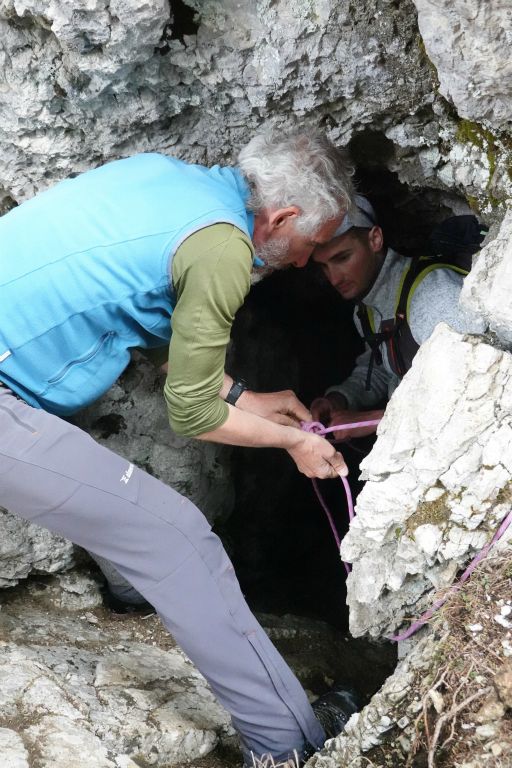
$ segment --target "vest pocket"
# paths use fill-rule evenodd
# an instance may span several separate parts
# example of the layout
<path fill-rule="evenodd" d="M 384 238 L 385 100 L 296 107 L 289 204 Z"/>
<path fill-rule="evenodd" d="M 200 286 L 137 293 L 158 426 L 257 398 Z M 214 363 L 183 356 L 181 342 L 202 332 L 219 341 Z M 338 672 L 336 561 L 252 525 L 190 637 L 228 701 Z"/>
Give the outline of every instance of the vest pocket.
<path fill-rule="evenodd" d="M 91 403 L 105 393 L 118 377 L 127 364 L 123 349 L 117 349 L 116 344 L 118 337 L 114 331 L 104 332 L 89 349 L 61 366 L 57 373 L 51 376 L 51 369 L 47 375 L 44 390 L 35 394 L 40 408 L 64 417 Z"/>
<path fill-rule="evenodd" d="M 55 375 L 47 380 L 49 386 L 59 383 L 69 372 L 74 366 L 81 365 L 88 362 L 94 358 L 105 344 L 109 338 L 115 334 L 112 330 L 103 334 L 92 348 L 79 357 L 69 362 Z"/>

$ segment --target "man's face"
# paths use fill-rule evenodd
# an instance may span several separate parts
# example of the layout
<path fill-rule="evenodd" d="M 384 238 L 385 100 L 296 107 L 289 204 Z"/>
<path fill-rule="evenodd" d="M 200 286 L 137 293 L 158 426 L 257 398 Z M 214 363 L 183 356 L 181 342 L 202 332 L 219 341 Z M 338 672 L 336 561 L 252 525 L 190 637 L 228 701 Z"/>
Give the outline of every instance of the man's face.
<path fill-rule="evenodd" d="M 349 231 L 342 235 L 336 237 L 327 244 L 317 247 L 313 256 L 313 260 L 320 265 L 328 280 L 344 299 L 351 300 L 356 300 L 364 297 L 371 287 L 379 271 L 382 260 L 382 233 L 379 227 L 374 227 L 361 237 Z"/>
<path fill-rule="evenodd" d="M 277 269 L 282 269 L 289 266 L 304 267 L 316 247 L 329 243 L 332 237 L 342 220 L 341 216 L 327 222 L 313 235 L 305 235 L 296 231 L 295 218 L 286 219 L 264 242 L 260 242 L 256 247 L 256 255 L 264 261 L 266 266 L 259 270 L 261 277 Z"/>
<path fill-rule="evenodd" d="M 299 268 L 304 267 L 307 263 L 313 252 L 318 246 L 327 245 L 342 221 L 343 215 L 324 224 L 312 235 L 305 235 L 296 231 L 295 222 L 290 222 L 287 252 L 282 265 L 290 265 Z"/>

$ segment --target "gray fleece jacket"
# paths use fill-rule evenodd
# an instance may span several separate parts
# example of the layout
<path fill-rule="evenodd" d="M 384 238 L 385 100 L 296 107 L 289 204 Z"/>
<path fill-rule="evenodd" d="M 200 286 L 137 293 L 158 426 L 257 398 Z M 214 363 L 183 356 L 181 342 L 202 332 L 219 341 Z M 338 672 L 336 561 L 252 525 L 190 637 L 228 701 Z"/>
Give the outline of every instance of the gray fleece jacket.
<path fill-rule="evenodd" d="M 445 322 L 456 331 L 470 333 L 482 333 L 486 330 L 484 321 L 469 320 L 459 306 L 459 297 L 464 277 L 452 270 L 439 268 L 431 271 L 419 284 L 412 295 L 408 319 L 410 328 L 415 341 L 420 345 L 428 339 L 439 322 Z M 351 375 L 341 384 L 330 387 L 327 392 L 335 391 L 345 395 L 349 410 L 364 410 L 373 408 L 381 401 L 390 397 L 400 380 L 392 370 L 387 357 L 387 349 L 382 345 L 383 364 L 373 366 L 370 391 L 364 390 L 371 351 L 368 347 L 357 359 Z M 397 295 L 402 275 L 410 264 L 410 259 L 388 249 L 380 272 L 372 288 L 363 300 L 373 314 L 375 330 L 379 332 L 382 321 L 394 318 Z M 361 337 L 363 332 L 355 311 L 354 322 Z"/>

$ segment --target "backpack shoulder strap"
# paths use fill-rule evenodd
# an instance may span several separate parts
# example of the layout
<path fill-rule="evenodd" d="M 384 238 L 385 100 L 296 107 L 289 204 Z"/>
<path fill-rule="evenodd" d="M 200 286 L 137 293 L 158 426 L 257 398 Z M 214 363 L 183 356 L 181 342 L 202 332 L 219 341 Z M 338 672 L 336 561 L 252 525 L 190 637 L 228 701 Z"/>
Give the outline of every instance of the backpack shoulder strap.
<path fill-rule="evenodd" d="M 370 392 L 371 384 L 371 380 L 374 364 L 381 365 L 383 361 L 381 349 L 381 345 L 387 342 L 393 330 L 387 329 L 376 332 L 373 313 L 364 303 L 360 302 L 357 308 L 357 315 L 360 322 L 364 340 L 370 348 L 371 352 L 365 385 L 365 390 Z"/>
<path fill-rule="evenodd" d="M 412 333 L 409 323 L 409 317 L 411 301 L 415 291 L 424 278 L 434 270 L 441 269 L 449 269 L 463 275 L 468 274 L 468 270 L 456 263 L 456 259 L 452 261 L 446 259 L 442 261 L 434 258 L 417 257 L 412 260 L 411 264 L 404 272 L 397 294 L 395 313 L 395 334 L 389 345 L 394 346 L 394 358 L 397 362 L 395 372 L 402 378 L 409 369 L 419 346 Z"/>
<path fill-rule="evenodd" d="M 453 261 L 447 260 L 439 260 L 434 258 L 420 257 L 416 257 L 412 259 L 411 265 L 404 271 L 397 293 L 395 309 L 395 317 L 408 321 L 411 300 L 415 291 L 424 278 L 433 271 L 439 269 L 449 269 L 464 276 L 468 274 L 469 270 Z"/>

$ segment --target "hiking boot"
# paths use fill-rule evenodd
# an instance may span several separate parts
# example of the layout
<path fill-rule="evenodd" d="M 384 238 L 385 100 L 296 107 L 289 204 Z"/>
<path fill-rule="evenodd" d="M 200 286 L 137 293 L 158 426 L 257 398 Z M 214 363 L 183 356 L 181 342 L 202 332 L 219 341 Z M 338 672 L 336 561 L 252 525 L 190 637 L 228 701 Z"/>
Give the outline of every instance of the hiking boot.
<path fill-rule="evenodd" d="M 104 605 L 110 612 L 112 618 L 121 620 L 139 616 L 148 616 L 156 613 L 155 608 L 147 601 L 138 602 L 138 603 L 127 602 L 117 597 L 112 593 L 107 584 L 102 588 L 103 601 Z"/>
<path fill-rule="evenodd" d="M 340 734 L 344 729 L 351 716 L 361 708 L 361 704 L 356 694 L 351 688 L 334 688 L 320 697 L 312 703 L 312 707 L 317 718 L 325 731 L 326 739 L 330 739 Z"/>
<path fill-rule="evenodd" d="M 301 768 L 304 764 L 304 760 L 308 758 L 302 758 L 295 752 L 295 757 L 282 761 L 277 761 L 270 755 L 263 755 L 260 757 L 253 756 L 251 762 L 245 762 L 243 768 Z"/>
<path fill-rule="evenodd" d="M 331 690 L 312 703 L 312 708 L 326 735 L 326 740 L 333 738 L 343 731 L 352 714 L 360 710 L 362 705 L 353 689 L 337 687 Z M 298 756 L 283 762 L 275 762 L 271 756 L 264 755 L 259 758 L 254 757 L 251 763 L 246 762 L 243 768 L 283 768 L 300 768 L 318 751 L 309 743 Z"/>

